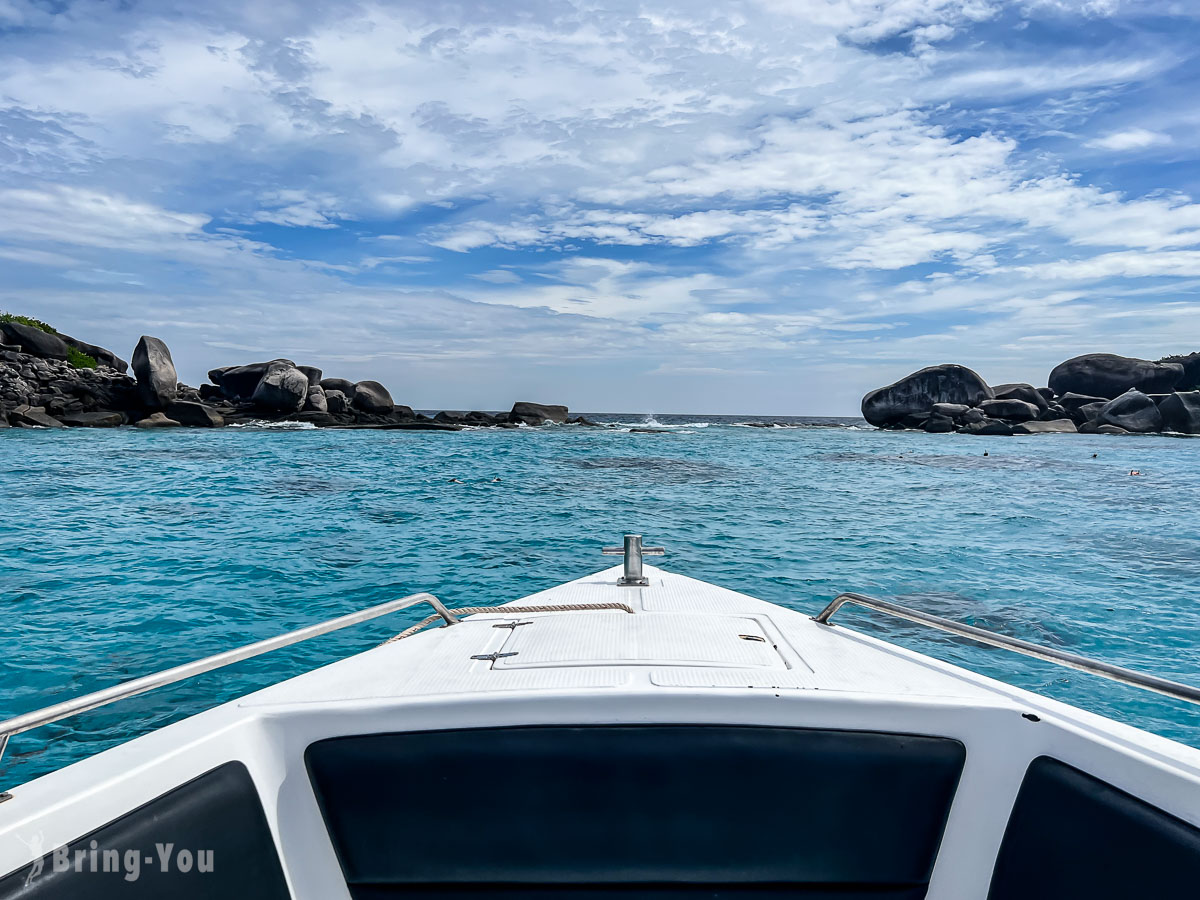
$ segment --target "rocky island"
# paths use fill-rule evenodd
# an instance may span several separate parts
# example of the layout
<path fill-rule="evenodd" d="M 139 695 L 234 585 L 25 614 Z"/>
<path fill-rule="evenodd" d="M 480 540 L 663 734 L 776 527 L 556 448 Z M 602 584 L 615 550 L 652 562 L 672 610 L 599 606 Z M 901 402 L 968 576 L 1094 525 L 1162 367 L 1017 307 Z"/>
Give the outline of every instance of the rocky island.
<path fill-rule="evenodd" d="M 357 381 L 324 377 L 322 370 L 283 358 L 215 368 L 208 373 L 209 382 L 196 388 L 180 383 L 168 346 L 155 336 L 141 336 L 128 363 L 107 349 L 59 333 L 49 325 L 27 317 L 4 314 L 0 316 L 0 427 L 111 427 L 129 424 L 144 428 L 211 427 L 267 421 L 306 422 L 318 427 L 457 431 L 467 426 L 510 428 L 551 423 L 593 424 L 582 418 L 568 419 L 568 407 L 520 401 L 507 413 L 443 411 L 432 418 L 395 403 L 388 389 L 375 380 Z"/>
<path fill-rule="evenodd" d="M 919 429 L 927 432 L 996 435 L 1055 433 L 1090 433 L 1107 434 L 1162 433 L 1200 434 L 1200 352 L 1152 361 L 1101 353 L 1085 354 L 1062 362 L 1049 373 L 1047 386 L 1037 387 L 1022 382 L 990 386 L 973 370 L 953 363 L 928 367 L 868 393 L 862 400 L 862 414 L 871 425 L 891 429 Z"/>

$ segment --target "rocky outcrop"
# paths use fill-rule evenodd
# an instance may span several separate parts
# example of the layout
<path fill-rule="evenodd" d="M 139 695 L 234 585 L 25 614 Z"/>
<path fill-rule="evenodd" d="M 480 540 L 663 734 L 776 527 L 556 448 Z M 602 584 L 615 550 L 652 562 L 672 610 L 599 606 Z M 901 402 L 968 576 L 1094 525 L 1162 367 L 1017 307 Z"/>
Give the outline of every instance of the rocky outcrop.
<path fill-rule="evenodd" d="M 542 404 L 526 401 L 518 401 L 513 406 L 507 418 L 509 423 L 537 426 L 543 425 L 547 423 L 562 424 L 566 422 L 568 415 L 568 406 Z"/>
<path fill-rule="evenodd" d="M 354 393 L 355 383 L 346 379 L 338 378 L 324 378 L 320 380 L 320 385 L 327 393 L 330 391 L 339 391 L 348 398 L 352 398 Z"/>
<path fill-rule="evenodd" d="M 328 413 L 328 405 L 326 395 L 324 389 L 320 387 L 319 383 L 314 386 L 310 377 L 310 382 L 303 410 L 313 412 Z"/>
<path fill-rule="evenodd" d="M 1066 410 L 1071 411 L 1092 403 L 1099 403 L 1103 404 L 1107 402 L 1107 398 L 1085 395 L 1072 392 L 1069 392 L 1056 398 L 1056 402 Z"/>
<path fill-rule="evenodd" d="M 1105 354 L 1089 354 L 1072 358 L 1054 368 L 1047 387 L 1038 388 L 1023 382 L 988 387 L 973 371 L 954 365 L 930 367 L 868 394 L 862 400 L 863 415 L 871 424 L 886 428 L 917 428 L 933 433 L 955 432 L 974 435 L 1107 434 L 1142 434 L 1166 431 L 1200 434 L 1200 390 L 1172 390 L 1200 378 L 1200 352 L 1153 362 Z M 965 379 L 974 396 L 960 400 L 944 399 L 945 392 L 964 390 L 958 379 Z"/>
<path fill-rule="evenodd" d="M 1170 356 L 1158 360 L 1159 363 L 1176 363 L 1183 367 L 1183 376 L 1175 386 L 1175 391 L 1185 393 L 1200 390 L 1200 352 L 1194 352 L 1190 354 Z"/>
<path fill-rule="evenodd" d="M 68 355 L 67 344 L 58 336 L 28 325 L 16 322 L 0 322 L 0 333 L 3 337 L 4 343 L 18 347 L 20 352 L 44 359 L 57 360 L 66 360 Z"/>
<path fill-rule="evenodd" d="M 157 338 L 143 335 L 136 346 L 131 361 L 139 392 L 144 405 L 153 409 L 162 409 L 176 397 L 178 386 L 177 373 L 169 350 L 164 342 Z"/>
<path fill-rule="evenodd" d="M 863 417 L 871 424 L 879 427 L 898 426 L 908 417 L 927 415 L 934 403 L 947 403 L 976 406 L 983 400 L 994 399 L 994 392 L 977 373 L 961 365 L 940 365 L 926 368 L 911 374 L 892 384 L 868 393 L 862 400 L 861 408 Z"/>
<path fill-rule="evenodd" d="M 1044 411 L 1049 407 L 1048 398 L 1041 391 L 1049 389 L 1037 389 L 1027 383 L 1000 384 L 993 388 L 997 400 L 1018 400 L 1035 405 L 1040 411 Z"/>
<path fill-rule="evenodd" d="M 367 380 L 355 383 L 352 401 L 354 407 L 367 413 L 380 414 L 387 414 L 392 412 L 395 404 L 390 394 L 384 386 L 376 381 Z"/>
<path fill-rule="evenodd" d="M 99 346 L 85 342 L 59 332 L 57 336 L 67 345 L 96 360 L 98 365 L 105 366 L 121 373 L 126 373 L 130 365 L 111 351 Z"/>
<path fill-rule="evenodd" d="M 1119 427 L 1129 432 L 1144 433 L 1162 431 L 1163 420 L 1158 408 L 1152 399 L 1142 392 L 1132 389 L 1103 405 L 1097 417 L 1098 423 Z"/>
<path fill-rule="evenodd" d="M 307 422 L 320 427 L 367 428 L 455 432 L 467 427 L 516 428 L 512 418 L 533 425 L 566 421 L 567 407 L 525 403 L 515 404 L 512 413 L 446 412 L 431 418 L 395 402 L 386 387 L 378 381 L 323 378 L 322 369 L 282 358 L 249 364 L 220 366 L 209 371 L 210 383 L 195 388 L 180 383 L 169 348 L 158 337 L 142 336 L 131 358 L 134 378 L 117 370 L 126 363 L 104 348 L 18 322 L 4 322 L 6 339 L 17 338 L 25 343 L 0 343 L 0 428 L 102 428 L 133 424 L 143 429 L 185 427 L 217 428 L 229 424 L 253 424 L 263 420 Z M 57 359 L 61 343 L 93 358 L 97 366 L 76 354 Z M 25 352 L 26 345 L 45 355 Z"/>
<path fill-rule="evenodd" d="M 47 415 L 45 408 L 41 407 L 33 407 L 23 404 L 13 409 L 9 416 L 11 425 L 29 427 L 60 428 L 64 427 L 63 423 L 51 416 Z"/>
<path fill-rule="evenodd" d="M 997 419 L 985 418 L 977 422 L 966 425 L 959 429 L 960 433 L 974 435 L 984 435 L 1007 436 L 1013 434 L 1013 426 L 1008 423 Z"/>
<path fill-rule="evenodd" d="M 225 423 L 223 416 L 213 407 L 199 402 L 186 400 L 178 400 L 169 404 L 165 411 L 166 417 L 177 422 L 182 426 L 197 427 L 222 427 Z"/>
<path fill-rule="evenodd" d="M 1178 363 L 1161 363 L 1100 353 L 1077 356 L 1056 366 L 1050 374 L 1048 385 L 1058 394 L 1075 393 L 1113 399 L 1131 389 L 1146 393 L 1170 393 L 1183 376 L 1185 367 Z"/>
<path fill-rule="evenodd" d="M 286 367 L 295 368 L 295 363 L 287 359 L 276 359 L 265 362 L 252 363 L 239 366 L 229 366 L 211 370 L 208 374 L 210 381 L 219 387 L 226 398 L 233 401 L 250 401 L 262 378 L 274 368 Z"/>
<path fill-rule="evenodd" d="M 338 415 L 343 414 L 349 411 L 350 407 L 349 401 L 347 395 L 341 390 L 321 388 L 325 392 L 326 406 L 327 412 L 334 415 Z"/>
<path fill-rule="evenodd" d="M 981 411 L 987 416 L 998 419 L 1020 422 L 1036 419 L 1041 413 L 1039 406 L 1019 399 L 995 399 L 986 400 L 979 404 Z"/>
<path fill-rule="evenodd" d="M 169 419 L 162 411 L 152 413 L 146 417 L 135 422 L 135 427 L 146 429 L 157 428 L 180 427 L 181 423 L 175 420 Z"/>
<path fill-rule="evenodd" d="M 276 412 L 296 412 L 302 408 L 307 397 L 309 385 L 308 377 L 295 366 L 277 365 L 269 368 L 264 374 L 251 395 L 252 403 L 265 410 Z"/>
<path fill-rule="evenodd" d="M 322 379 L 323 372 L 320 368 L 304 365 L 299 365 L 295 367 L 300 371 L 306 375 L 309 387 L 315 387 L 319 386 Z"/>
<path fill-rule="evenodd" d="M 1174 393 L 1165 398 L 1159 406 L 1159 411 L 1162 416 L 1165 430 L 1185 434 L 1200 434 L 1200 390 Z"/>
<path fill-rule="evenodd" d="M 126 424 L 128 420 L 124 413 L 113 411 L 94 411 L 92 412 L 81 412 L 62 415 L 59 419 L 62 424 L 68 427 L 92 427 L 97 428 L 116 427 Z"/>
<path fill-rule="evenodd" d="M 1056 434 L 1077 433 L 1078 429 L 1072 419 L 1057 419 L 1048 421 L 1029 421 L 1018 424 L 1013 427 L 1013 433 L 1019 435 L 1044 434 Z"/>

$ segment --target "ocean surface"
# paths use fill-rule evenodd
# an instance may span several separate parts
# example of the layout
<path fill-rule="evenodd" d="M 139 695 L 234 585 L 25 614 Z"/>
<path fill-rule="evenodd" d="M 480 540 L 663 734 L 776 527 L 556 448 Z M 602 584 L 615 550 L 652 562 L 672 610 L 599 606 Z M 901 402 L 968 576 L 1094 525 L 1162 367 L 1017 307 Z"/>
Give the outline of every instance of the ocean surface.
<path fill-rule="evenodd" d="M 813 614 L 843 589 L 867 592 L 958 620 L 1200 685 L 1200 441 L 1167 437 L 1044 436 L 997 438 L 874 431 L 857 420 L 592 414 L 609 428 L 573 426 L 437 433 L 232 427 L 220 430 L 7 430 L 0 432 L 0 718 L 420 590 L 434 591 L 451 606 L 501 603 L 614 564 L 598 550 L 632 530 L 669 550 L 656 564 Z M 0 771 L 0 787 L 10 786 L 255 688 L 373 646 L 425 613 L 413 610 L 361 625 L 13 738 Z M 1200 711 L 1183 703 L 847 608 L 838 620 L 944 659 L 1200 747 Z M 796 427 L 746 427 L 765 420 Z"/>

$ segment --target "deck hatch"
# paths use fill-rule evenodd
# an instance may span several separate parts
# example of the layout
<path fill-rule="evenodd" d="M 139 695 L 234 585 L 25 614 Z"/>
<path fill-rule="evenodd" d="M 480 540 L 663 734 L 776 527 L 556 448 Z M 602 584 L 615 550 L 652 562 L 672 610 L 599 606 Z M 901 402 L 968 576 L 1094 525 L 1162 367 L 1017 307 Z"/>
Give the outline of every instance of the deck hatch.
<path fill-rule="evenodd" d="M 760 622 L 754 617 L 665 614 L 594 614 L 538 617 L 530 626 L 512 630 L 501 651 L 513 655 L 495 659 L 494 669 L 549 667 L 630 665 L 786 669 L 787 664 Z"/>

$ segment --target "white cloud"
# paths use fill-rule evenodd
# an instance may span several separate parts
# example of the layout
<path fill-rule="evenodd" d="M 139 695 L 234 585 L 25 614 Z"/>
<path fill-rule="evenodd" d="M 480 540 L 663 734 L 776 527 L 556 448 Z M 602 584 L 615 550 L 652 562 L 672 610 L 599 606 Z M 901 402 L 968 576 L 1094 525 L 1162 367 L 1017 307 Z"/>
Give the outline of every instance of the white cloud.
<path fill-rule="evenodd" d="M 470 277 L 494 284 L 512 284 L 521 283 L 522 279 L 518 274 L 510 270 L 504 269 L 495 269 L 485 272 L 471 275 Z"/>
<path fill-rule="evenodd" d="M 1140 128 L 1132 128 L 1124 131 L 1113 132 L 1086 142 L 1085 146 L 1119 152 L 1142 149 L 1170 143 L 1169 135 Z"/>
<path fill-rule="evenodd" d="M 296 227 L 311 227 L 325 229 L 338 227 L 336 220 L 343 220 L 351 217 L 338 209 L 339 202 L 337 198 L 329 194 L 312 195 L 300 190 L 288 189 L 270 192 L 259 198 L 261 208 L 249 215 L 248 221 L 267 223 Z"/>
<path fill-rule="evenodd" d="M 1176 91 L 1196 72 L 1186 16 L 1155 0 L 1154 15 L 1175 17 L 1180 33 L 1140 27 L 1137 5 L 1095 0 L 738 0 L 717 8 L 615 0 L 611 3 L 272 5 L 250 3 L 148 13 L 144 7 L 65 6 L 55 12 L 12 1 L 0 13 L 24 30 L 0 37 L 0 260 L 41 267 L 42 288 L 22 295 L 63 312 L 81 291 L 114 321 L 158 321 L 210 349 L 236 331 L 265 334 L 238 346 L 313 348 L 318 321 L 322 354 L 346 365 L 475 366 L 514 352 L 569 374 L 564 347 L 577 359 L 654 359 L 660 373 L 762 371 L 802 363 L 816 373 L 836 357 L 860 378 L 878 381 L 875 361 L 930 363 L 953 351 L 1005 366 L 1041 365 L 1049 355 L 1119 337 L 1131 346 L 1150 346 L 1184 318 L 1170 290 L 1193 291 L 1200 274 L 1200 207 L 1185 192 L 1195 180 L 1186 168 L 1081 176 L 1103 150 L 1131 171 L 1172 139 L 1181 148 L 1195 125 Z M 1114 17 L 1111 40 L 1097 44 L 1084 17 Z M 1000 32 L 1022 16 L 1050 18 L 1050 28 Z M 363 349 L 395 334 L 406 337 L 400 350 Z M 224 321 L 223 334 L 205 331 L 205 319 Z M 279 249 L 248 237 L 271 233 Z M 118 319 L 123 303 L 141 318 Z M 356 328 L 335 323 L 352 312 Z"/>
<path fill-rule="evenodd" d="M 154 205 L 95 190 L 64 185 L 49 185 L 38 188 L 0 188 L 0 234 L 12 240 L 41 240 L 49 243 L 114 249 L 158 251 L 177 248 L 180 242 L 204 237 L 202 229 L 210 220 L 206 215 L 170 211 Z"/>

